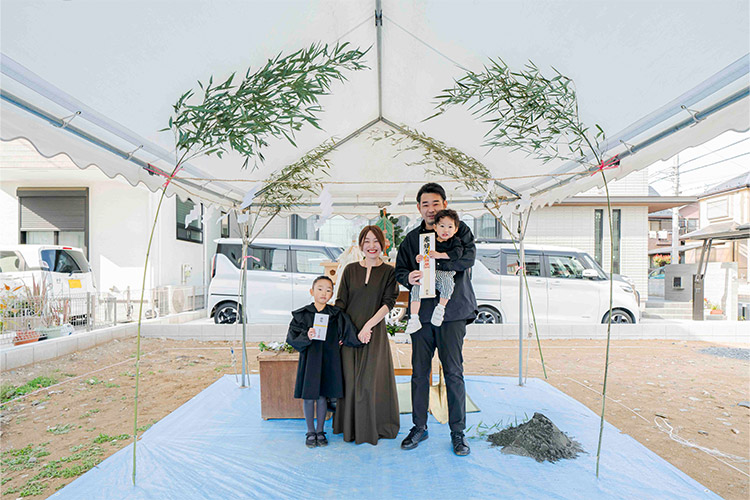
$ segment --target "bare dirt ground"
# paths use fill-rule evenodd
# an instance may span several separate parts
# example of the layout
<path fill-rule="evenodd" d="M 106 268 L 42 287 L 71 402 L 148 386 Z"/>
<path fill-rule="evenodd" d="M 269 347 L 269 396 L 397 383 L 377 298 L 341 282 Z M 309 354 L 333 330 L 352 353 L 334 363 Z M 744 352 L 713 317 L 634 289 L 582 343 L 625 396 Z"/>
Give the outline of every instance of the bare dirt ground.
<path fill-rule="evenodd" d="M 750 399 L 750 362 L 700 353 L 712 344 L 701 342 L 645 341 L 612 341 L 606 420 L 718 494 L 729 499 L 747 499 L 749 494 L 750 410 L 736 404 Z M 3 385 L 19 386 L 43 375 L 57 380 L 56 384 L 6 404 L 1 411 L 2 498 L 45 498 L 128 443 L 133 431 L 134 358 L 135 340 L 131 338 L 2 374 Z M 236 344 L 234 365 L 228 342 L 173 341 L 144 339 L 142 343 L 139 420 L 141 431 L 179 407 L 222 375 L 239 371 L 239 351 Z M 600 408 L 605 344 L 601 341 L 552 340 L 542 343 L 549 383 L 598 412 Z M 466 374 L 517 376 L 518 349 L 514 342 L 467 341 L 464 350 Z M 718 458 L 675 441 L 655 424 L 667 422 L 678 436 L 700 446 L 745 459 Z M 392 344 L 396 366 L 410 366 L 410 345 Z M 538 352 L 534 346 L 529 353 L 528 377 L 543 377 Z M 250 370 L 258 370 L 254 347 L 249 349 Z"/>

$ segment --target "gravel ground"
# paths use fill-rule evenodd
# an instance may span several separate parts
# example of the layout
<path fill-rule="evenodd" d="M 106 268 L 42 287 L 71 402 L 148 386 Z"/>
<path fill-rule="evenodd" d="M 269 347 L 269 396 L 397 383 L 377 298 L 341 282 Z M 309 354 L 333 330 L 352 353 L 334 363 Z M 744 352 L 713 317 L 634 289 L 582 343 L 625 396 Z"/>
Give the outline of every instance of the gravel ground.
<path fill-rule="evenodd" d="M 716 347 L 708 347 L 700 350 L 702 353 L 722 357 L 741 360 L 750 360 L 750 349 L 744 348 Z"/>

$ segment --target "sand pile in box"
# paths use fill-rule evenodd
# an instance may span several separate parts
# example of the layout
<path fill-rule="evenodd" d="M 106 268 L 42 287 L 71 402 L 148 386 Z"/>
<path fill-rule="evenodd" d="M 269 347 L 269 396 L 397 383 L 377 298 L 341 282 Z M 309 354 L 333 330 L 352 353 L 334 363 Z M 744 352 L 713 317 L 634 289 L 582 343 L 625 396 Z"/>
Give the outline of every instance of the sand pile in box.
<path fill-rule="evenodd" d="M 571 459 L 575 458 L 584 451 L 578 442 L 569 438 L 566 434 L 561 431 L 545 416 L 539 413 L 534 413 L 532 419 L 517 426 L 513 426 L 488 436 L 488 440 L 494 445 L 503 447 L 501 452 L 505 453 L 531 457 L 540 462 L 546 461 L 554 462 L 561 459 Z"/>

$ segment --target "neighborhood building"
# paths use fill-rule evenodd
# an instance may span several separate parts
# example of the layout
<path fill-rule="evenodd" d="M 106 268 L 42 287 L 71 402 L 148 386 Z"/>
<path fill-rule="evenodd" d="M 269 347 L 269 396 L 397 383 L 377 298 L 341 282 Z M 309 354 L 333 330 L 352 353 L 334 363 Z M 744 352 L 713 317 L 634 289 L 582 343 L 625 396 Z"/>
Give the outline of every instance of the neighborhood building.
<path fill-rule="evenodd" d="M 99 292 L 139 290 L 148 239 L 159 196 L 142 185 L 133 186 L 121 177 L 110 178 L 97 168 L 79 169 L 66 154 L 46 159 L 27 141 L 20 139 L 0 144 L 0 152 L 4 166 L 0 202 L 5 221 L 0 232 L 0 244 L 36 243 L 69 245 L 83 248 L 91 265 Z M 239 236 L 236 221 L 229 217 L 219 220 L 224 213 L 211 206 L 201 206 L 202 218 L 185 226 L 185 217 L 194 207 L 194 201 L 173 196 L 164 201 L 154 236 L 145 288 L 191 287 L 195 290 L 205 290 L 210 281 L 210 261 L 216 249 L 216 238 Z M 612 183 L 610 190 L 612 196 L 614 239 L 614 271 L 633 280 L 643 299 L 647 298 L 648 255 L 651 214 L 693 201 L 691 197 L 662 197 L 649 192 L 646 170 Z M 610 265 L 610 234 L 603 191 L 595 189 L 581 195 L 571 197 L 556 205 L 532 211 L 525 239 L 528 243 L 573 247 L 587 252 L 608 272 Z M 317 216 L 303 217 L 293 215 L 274 219 L 263 232 L 262 237 L 314 239 L 349 247 L 363 225 L 376 219 L 333 217 L 317 227 Z M 470 225 L 478 239 L 509 238 L 506 230 L 489 214 L 477 217 L 462 213 L 462 220 Z M 398 225 L 407 230 L 418 223 L 419 217 L 415 209 L 413 217 L 401 216 Z"/>

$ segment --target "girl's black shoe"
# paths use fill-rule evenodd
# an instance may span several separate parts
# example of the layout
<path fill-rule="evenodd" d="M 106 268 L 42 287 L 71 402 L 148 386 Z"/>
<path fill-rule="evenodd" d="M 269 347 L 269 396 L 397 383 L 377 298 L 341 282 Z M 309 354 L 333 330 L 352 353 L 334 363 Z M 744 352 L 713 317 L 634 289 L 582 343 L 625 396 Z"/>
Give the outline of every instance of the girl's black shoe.
<path fill-rule="evenodd" d="M 328 441 L 325 435 L 325 432 L 321 432 L 316 434 L 316 435 L 317 446 L 326 446 L 328 445 Z"/>
<path fill-rule="evenodd" d="M 307 433 L 306 434 L 306 438 L 305 443 L 308 448 L 313 448 L 319 445 L 316 436 L 317 436 L 315 432 L 309 432 Z"/>

